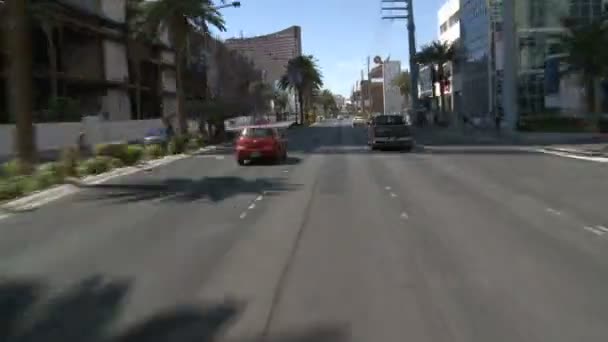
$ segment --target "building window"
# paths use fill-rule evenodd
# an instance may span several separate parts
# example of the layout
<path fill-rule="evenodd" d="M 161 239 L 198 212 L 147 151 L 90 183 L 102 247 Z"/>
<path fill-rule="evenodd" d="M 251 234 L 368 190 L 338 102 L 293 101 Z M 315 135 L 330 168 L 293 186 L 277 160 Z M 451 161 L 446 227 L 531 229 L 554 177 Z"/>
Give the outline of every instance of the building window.
<path fill-rule="evenodd" d="M 446 21 L 445 23 L 441 24 L 440 29 L 440 33 L 443 33 L 447 31 L 448 25 Z"/>

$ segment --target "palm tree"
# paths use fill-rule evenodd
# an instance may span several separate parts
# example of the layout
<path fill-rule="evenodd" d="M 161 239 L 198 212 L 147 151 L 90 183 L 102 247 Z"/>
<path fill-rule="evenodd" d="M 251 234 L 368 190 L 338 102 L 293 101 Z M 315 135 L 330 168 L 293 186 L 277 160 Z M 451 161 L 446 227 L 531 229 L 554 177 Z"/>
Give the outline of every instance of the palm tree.
<path fill-rule="evenodd" d="M 305 100 L 309 100 L 312 96 L 314 91 L 318 91 L 323 85 L 321 72 L 318 67 L 316 61 L 312 55 L 304 55 L 302 56 L 295 57 L 288 61 L 286 72 L 281 78 L 279 82 L 279 87 L 284 90 L 288 89 L 296 92 L 298 102 L 300 109 L 300 123 L 304 124 L 304 117 L 305 107 L 304 109 Z"/>
<path fill-rule="evenodd" d="M 179 129 L 181 133 L 187 133 L 187 125 L 185 111 L 185 98 L 183 86 L 183 77 L 182 73 L 185 60 L 185 54 L 188 44 L 188 38 L 191 33 L 196 30 L 204 34 L 209 34 L 209 25 L 213 26 L 221 31 L 226 31 L 225 23 L 221 14 L 215 6 L 212 0 L 157 0 L 155 1 L 146 1 L 142 4 L 144 23 L 148 30 L 155 33 L 160 30 L 167 29 L 169 34 L 170 39 L 175 49 L 176 57 L 177 108 L 177 116 Z"/>
<path fill-rule="evenodd" d="M 430 65 L 433 69 L 436 67 L 437 73 L 437 78 L 439 82 L 440 102 L 442 117 L 445 113 L 445 103 L 444 94 L 445 90 L 444 85 L 448 78 L 445 71 L 445 64 L 455 59 L 456 55 L 456 45 L 445 42 L 438 41 L 434 41 L 429 44 L 422 47 L 421 51 L 417 56 L 418 63 Z M 433 95 L 435 91 L 434 83 L 433 86 Z"/>
<path fill-rule="evenodd" d="M 275 107 L 275 109 L 277 109 L 281 112 L 285 112 L 289 102 L 289 98 L 287 93 L 279 90 L 274 92 L 273 99 Z"/>
<path fill-rule="evenodd" d="M 9 54 L 9 85 L 8 90 L 10 94 L 8 98 L 12 114 L 16 120 L 16 144 L 17 156 L 24 171 L 29 172 L 34 164 L 36 157 L 36 147 L 32 108 L 32 88 L 33 84 L 32 65 L 32 57 L 28 1 L 9 1 L 5 3 L 8 12 L 5 17 L 8 22 L 5 31 Z"/>
<path fill-rule="evenodd" d="M 272 99 L 273 95 L 271 87 L 268 84 L 261 81 L 253 81 L 249 86 L 249 92 L 255 115 L 260 111 L 264 111 L 268 109 L 271 98 Z"/>
<path fill-rule="evenodd" d="M 393 85 L 399 88 L 401 96 L 407 96 L 410 94 L 411 90 L 411 80 L 409 71 L 404 71 L 399 74 L 393 81 Z"/>
<path fill-rule="evenodd" d="M 566 60 L 570 66 L 570 71 L 578 72 L 581 77 L 581 81 L 586 93 L 587 110 L 591 113 L 596 113 L 601 109 L 596 107 L 596 96 L 597 82 L 599 78 L 606 75 L 608 71 L 608 32 L 608 28 L 602 20 L 597 20 L 592 22 L 582 23 L 579 21 L 567 18 L 562 21 L 565 30 L 561 38 L 562 46 L 567 55 Z"/>
<path fill-rule="evenodd" d="M 330 110 L 336 110 L 337 108 L 335 98 L 333 94 L 330 90 L 326 89 L 324 89 L 318 94 L 317 99 L 318 103 L 322 106 L 324 113 L 325 114 L 327 115 Z"/>

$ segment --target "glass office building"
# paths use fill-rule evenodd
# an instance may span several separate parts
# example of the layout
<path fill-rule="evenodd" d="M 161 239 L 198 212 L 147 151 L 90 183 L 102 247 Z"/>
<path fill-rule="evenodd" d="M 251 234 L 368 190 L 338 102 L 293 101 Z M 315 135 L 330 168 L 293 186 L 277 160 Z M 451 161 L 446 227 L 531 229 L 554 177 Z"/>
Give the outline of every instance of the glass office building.
<path fill-rule="evenodd" d="M 461 63 L 461 73 L 462 77 L 460 110 L 462 114 L 472 117 L 488 117 L 490 112 L 490 96 L 489 59 L 490 45 L 489 32 L 490 26 L 488 4 L 488 0 L 460 0 L 460 14 L 461 44 L 464 55 L 464 59 Z"/>
<path fill-rule="evenodd" d="M 517 74 L 516 81 L 516 91 L 517 111 L 519 116 L 547 114 L 557 109 L 546 106 L 545 99 L 548 90 L 545 78 L 545 67 L 550 56 L 559 50 L 559 36 L 562 31 L 561 18 L 568 17 L 589 20 L 600 15 L 605 0 L 518 0 L 513 2 L 513 18 L 505 18 L 505 20 L 514 20 L 516 49 L 513 54 L 506 53 L 505 58 L 516 58 L 515 70 Z"/>

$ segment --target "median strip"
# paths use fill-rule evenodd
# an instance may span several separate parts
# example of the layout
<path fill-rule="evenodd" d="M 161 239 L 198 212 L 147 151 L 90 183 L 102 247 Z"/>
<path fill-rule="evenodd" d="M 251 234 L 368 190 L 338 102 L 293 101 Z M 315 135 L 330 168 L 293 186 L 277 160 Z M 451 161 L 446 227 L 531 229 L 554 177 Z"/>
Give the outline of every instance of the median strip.
<path fill-rule="evenodd" d="M 45 176 L 56 175 L 55 181 L 39 184 L 39 188 L 32 187 L 30 191 L 26 188 L 18 188 L 19 184 L 15 184 L 13 178 L 5 178 L 5 184 L 0 184 L 0 192 L 6 201 L 0 205 L 0 220 L 7 218 L 12 214 L 31 210 L 66 196 L 76 193 L 81 185 L 94 185 L 102 183 L 114 178 L 128 175 L 162 166 L 191 156 L 195 154 L 212 150 L 214 146 L 193 149 L 188 153 L 177 153 L 170 155 L 153 151 L 146 160 L 143 153 L 134 159 L 131 166 L 127 166 L 118 163 L 119 159 L 106 156 L 99 156 L 79 162 L 75 161 L 70 162 L 76 172 L 66 172 L 62 169 L 67 161 L 45 164 L 31 176 L 15 176 L 26 185 L 30 182 L 36 182 L 41 169 L 49 173 Z M 14 187 L 7 189 L 7 185 Z M 55 173 L 49 172 L 53 169 Z"/>

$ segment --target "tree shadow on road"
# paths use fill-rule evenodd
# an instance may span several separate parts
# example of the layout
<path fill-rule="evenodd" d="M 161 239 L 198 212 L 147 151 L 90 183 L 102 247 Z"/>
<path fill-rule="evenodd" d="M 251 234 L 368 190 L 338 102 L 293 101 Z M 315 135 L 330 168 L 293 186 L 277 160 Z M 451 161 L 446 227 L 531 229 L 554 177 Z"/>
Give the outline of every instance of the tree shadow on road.
<path fill-rule="evenodd" d="M 81 198 L 94 200 L 105 199 L 126 203 L 150 200 L 155 200 L 181 202 L 192 202 L 202 200 L 208 200 L 214 202 L 219 202 L 240 194 L 261 194 L 265 192 L 280 193 L 297 189 L 298 185 L 286 183 L 284 178 L 259 178 L 252 180 L 236 177 L 206 177 L 196 180 L 188 178 L 170 178 L 159 180 L 151 180 L 138 183 L 108 183 L 92 185 L 83 185 L 82 188 L 93 190 L 79 195 Z"/>
<path fill-rule="evenodd" d="M 121 327 L 118 322 L 132 283 L 125 281 L 108 280 L 97 275 L 67 288 L 50 293 L 45 283 L 38 280 L 5 280 L 0 282 L 0 341 L 7 342 L 158 342 L 207 342 L 224 340 L 224 333 L 245 309 L 244 303 L 230 299 L 214 304 L 203 305 L 195 304 L 183 305 L 152 314 L 137 322 Z M 334 324 L 316 324 L 303 329 L 291 330 L 269 336 L 257 337 L 246 336 L 231 341 L 236 342 L 341 342 L 350 341 L 347 326 Z"/>
<path fill-rule="evenodd" d="M 100 277 L 91 277 L 46 299 L 44 285 L 37 281 L 6 281 L 0 284 L 0 342 L 36 342 L 40 341 L 83 342 L 198 342 L 211 341 L 241 310 L 240 304 L 229 302 L 204 307 L 195 305 L 178 307 L 149 317 L 143 321 L 116 331 L 111 328 L 118 318 L 130 286 L 129 282 L 121 281 L 105 281 Z"/>

